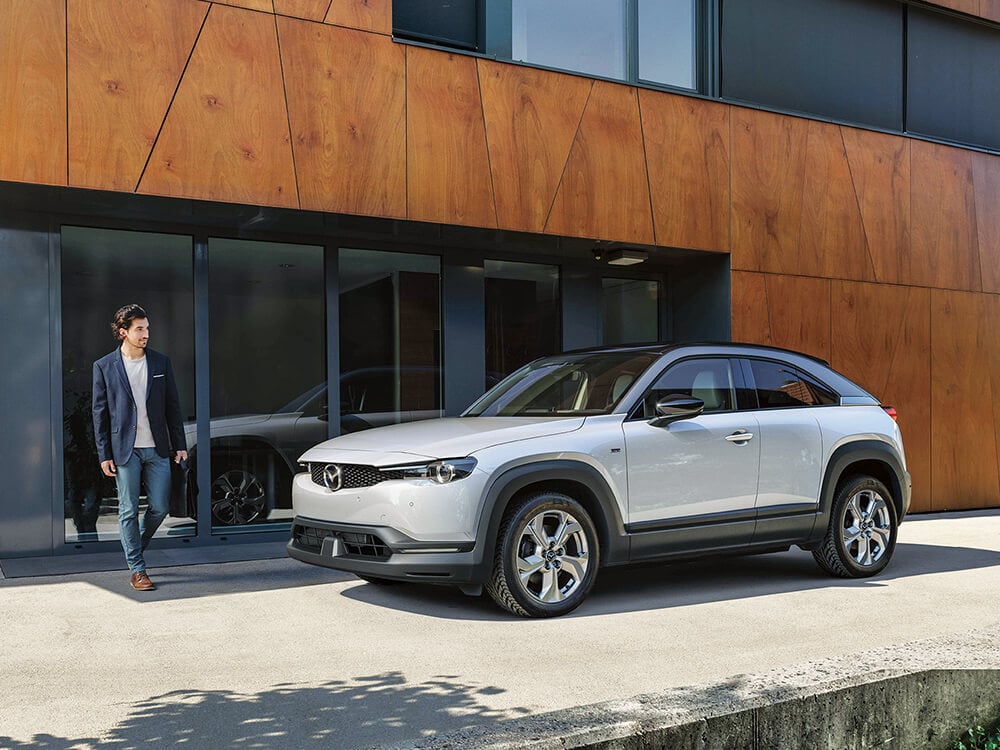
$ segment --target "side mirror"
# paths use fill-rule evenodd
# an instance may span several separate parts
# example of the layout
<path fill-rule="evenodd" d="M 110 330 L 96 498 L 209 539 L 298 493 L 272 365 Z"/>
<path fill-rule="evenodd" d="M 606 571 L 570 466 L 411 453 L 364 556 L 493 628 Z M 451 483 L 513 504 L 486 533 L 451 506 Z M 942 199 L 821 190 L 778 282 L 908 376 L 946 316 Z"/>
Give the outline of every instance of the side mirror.
<path fill-rule="evenodd" d="M 704 401 L 694 397 L 676 394 L 672 394 L 659 399 L 655 405 L 657 416 L 649 420 L 649 424 L 656 427 L 663 426 L 675 421 L 696 417 L 704 411 Z"/>

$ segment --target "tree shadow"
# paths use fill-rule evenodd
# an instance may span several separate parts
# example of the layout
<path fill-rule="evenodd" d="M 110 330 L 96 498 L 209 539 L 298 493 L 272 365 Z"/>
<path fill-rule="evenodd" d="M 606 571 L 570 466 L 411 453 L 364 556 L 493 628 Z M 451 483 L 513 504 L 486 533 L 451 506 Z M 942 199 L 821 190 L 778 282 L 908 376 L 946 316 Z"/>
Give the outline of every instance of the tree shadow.
<path fill-rule="evenodd" d="M 15 750 L 78 750 L 82 748 L 112 748 L 116 750 L 162 750 L 185 747 L 245 747 L 260 750 L 296 748 L 333 748 L 351 750 L 490 724 L 528 714 L 528 709 L 494 710 L 483 702 L 484 697 L 503 693 L 503 689 L 460 682 L 452 675 L 440 675 L 421 683 L 408 683 L 403 673 L 396 671 L 349 680 L 335 680 L 319 685 L 279 684 L 254 695 L 225 690 L 176 690 L 134 705 L 128 717 L 102 737 L 70 738 L 39 734 L 24 742 L 0 735 L 0 748 Z"/>

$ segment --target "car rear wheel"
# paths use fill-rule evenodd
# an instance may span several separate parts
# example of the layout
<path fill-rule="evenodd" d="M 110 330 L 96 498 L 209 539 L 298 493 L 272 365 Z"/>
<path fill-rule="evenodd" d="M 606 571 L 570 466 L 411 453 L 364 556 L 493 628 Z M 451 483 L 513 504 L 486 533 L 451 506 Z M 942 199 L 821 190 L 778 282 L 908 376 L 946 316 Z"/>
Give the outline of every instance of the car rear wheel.
<path fill-rule="evenodd" d="M 871 476 L 853 476 L 841 482 L 833 501 L 830 523 L 822 545 L 812 553 L 818 564 L 830 574 L 841 577 L 856 578 L 872 576 L 883 570 L 892 556 L 897 539 L 898 519 L 891 494 L 883 483 Z"/>
<path fill-rule="evenodd" d="M 554 492 L 541 492 L 528 497 L 508 510 L 500 526 L 492 576 L 486 585 L 487 592 L 502 607 L 519 616 L 532 617 L 550 617 L 568 613 L 580 605 L 593 585 L 599 564 L 599 542 L 593 522 L 581 504 L 566 495 Z"/>

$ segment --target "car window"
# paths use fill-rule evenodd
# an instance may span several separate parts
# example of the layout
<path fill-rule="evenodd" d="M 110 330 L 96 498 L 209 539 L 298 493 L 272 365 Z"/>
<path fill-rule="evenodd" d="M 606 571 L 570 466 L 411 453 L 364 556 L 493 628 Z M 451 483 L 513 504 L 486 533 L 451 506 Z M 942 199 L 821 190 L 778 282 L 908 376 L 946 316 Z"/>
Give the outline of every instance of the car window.
<path fill-rule="evenodd" d="M 624 352 L 612 351 L 561 355 L 537 360 L 514 373 L 485 395 L 465 412 L 465 416 L 584 416 L 610 413 L 632 384 L 659 356 L 657 352 Z"/>
<path fill-rule="evenodd" d="M 839 400 L 835 393 L 807 374 L 789 365 L 772 361 L 750 360 L 750 365 L 756 386 L 756 392 L 760 408 L 795 407 L 836 404 Z"/>
<path fill-rule="evenodd" d="M 705 403 L 705 413 L 734 410 L 735 400 L 735 389 L 732 368 L 729 360 L 721 358 L 686 360 L 673 365 L 662 374 L 644 398 L 643 407 L 643 416 L 647 419 L 657 416 L 655 404 L 659 400 L 669 395 L 689 396 L 700 399 Z"/>

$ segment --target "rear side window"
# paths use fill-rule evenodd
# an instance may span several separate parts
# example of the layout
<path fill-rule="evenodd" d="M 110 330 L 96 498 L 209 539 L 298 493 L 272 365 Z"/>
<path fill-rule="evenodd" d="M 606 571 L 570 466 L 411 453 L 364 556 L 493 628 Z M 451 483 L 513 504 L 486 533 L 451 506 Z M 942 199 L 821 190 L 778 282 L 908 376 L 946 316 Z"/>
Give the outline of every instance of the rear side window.
<path fill-rule="evenodd" d="M 839 398 L 833 391 L 802 371 L 789 365 L 772 361 L 750 360 L 749 362 L 754 379 L 759 408 L 773 408 L 830 405 L 838 403 Z"/>

